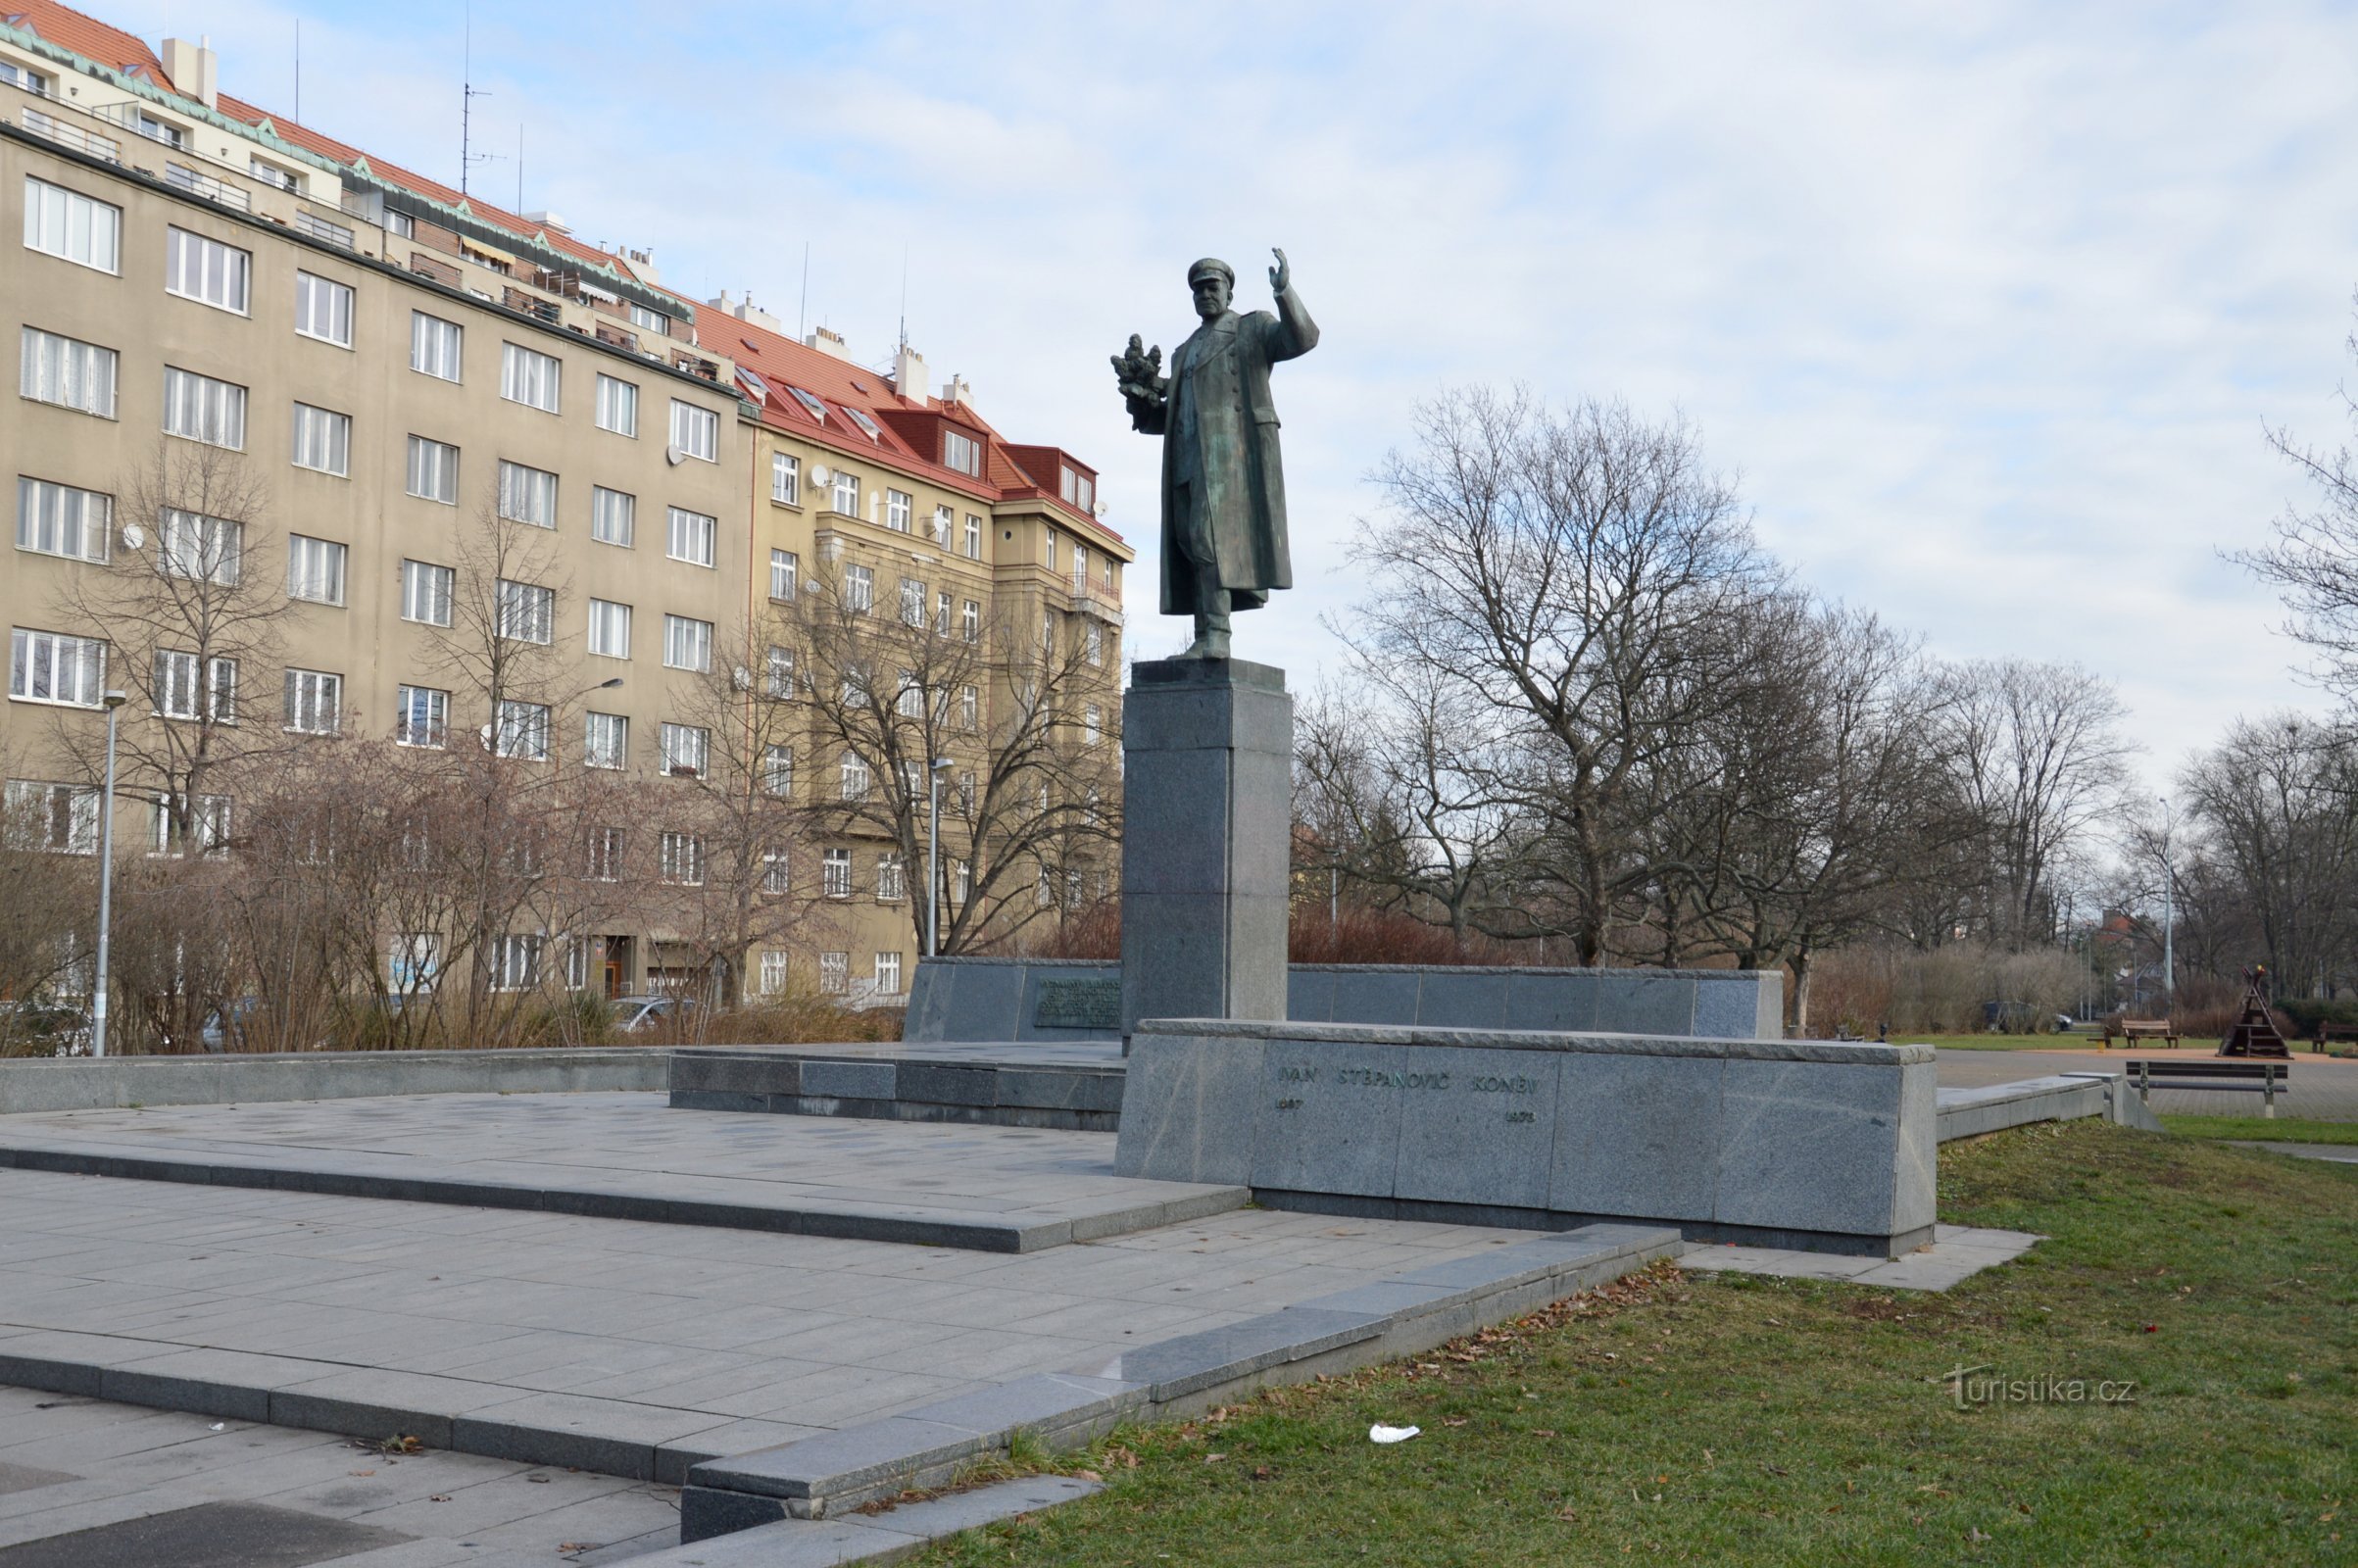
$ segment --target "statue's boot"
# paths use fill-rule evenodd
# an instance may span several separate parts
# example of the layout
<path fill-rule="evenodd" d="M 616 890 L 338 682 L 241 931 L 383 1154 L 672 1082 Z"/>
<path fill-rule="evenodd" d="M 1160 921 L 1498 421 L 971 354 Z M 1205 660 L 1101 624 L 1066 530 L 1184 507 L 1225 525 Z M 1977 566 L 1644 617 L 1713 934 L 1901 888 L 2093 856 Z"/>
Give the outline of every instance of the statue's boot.
<path fill-rule="evenodd" d="M 1216 565 L 1196 567 L 1197 585 L 1196 638 L 1181 658 L 1227 660 L 1230 656 L 1230 618 L 1231 599 L 1229 590 L 1219 585 Z"/>

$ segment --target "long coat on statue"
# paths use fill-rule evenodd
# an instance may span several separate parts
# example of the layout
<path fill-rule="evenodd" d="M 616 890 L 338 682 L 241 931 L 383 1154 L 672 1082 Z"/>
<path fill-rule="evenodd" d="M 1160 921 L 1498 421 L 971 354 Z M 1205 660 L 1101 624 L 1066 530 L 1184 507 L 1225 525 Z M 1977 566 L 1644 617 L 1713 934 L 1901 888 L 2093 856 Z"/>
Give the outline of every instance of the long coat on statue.
<path fill-rule="evenodd" d="M 1230 591 L 1232 610 L 1260 609 L 1272 590 L 1292 587 L 1278 419 L 1270 395 L 1270 366 L 1305 354 L 1318 342 L 1318 329 L 1290 286 L 1277 297 L 1277 313 L 1227 314 L 1202 325 L 1174 352 L 1163 408 L 1138 422 L 1142 430 L 1164 435 L 1161 494 L 1161 612 L 1166 614 L 1198 614 L 1198 566 L 1216 564 L 1218 585 Z"/>

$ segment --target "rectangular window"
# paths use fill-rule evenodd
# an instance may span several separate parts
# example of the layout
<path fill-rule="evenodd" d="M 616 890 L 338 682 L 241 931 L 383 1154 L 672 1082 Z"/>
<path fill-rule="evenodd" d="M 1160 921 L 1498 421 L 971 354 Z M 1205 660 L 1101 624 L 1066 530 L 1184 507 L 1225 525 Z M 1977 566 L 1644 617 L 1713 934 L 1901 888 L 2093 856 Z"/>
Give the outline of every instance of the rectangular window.
<path fill-rule="evenodd" d="M 966 559 L 980 560 L 982 556 L 983 522 L 980 516 L 970 514 L 965 516 L 963 543 Z"/>
<path fill-rule="evenodd" d="M 660 729 L 661 765 L 663 773 L 672 776 L 694 777 L 703 775 L 709 763 L 710 731 L 702 727 L 665 722 Z"/>
<path fill-rule="evenodd" d="M 21 392 L 24 397 L 109 418 L 115 417 L 118 357 L 116 351 L 26 326 L 22 331 Z"/>
<path fill-rule="evenodd" d="M 665 831 L 659 836 L 659 874 L 662 881 L 672 885 L 701 886 L 705 880 L 705 848 L 701 836 L 692 833 Z"/>
<path fill-rule="evenodd" d="M 1102 626 L 1093 619 L 1086 624 L 1085 634 L 1087 662 L 1093 666 L 1102 666 L 1104 662 L 1104 635 Z"/>
<path fill-rule="evenodd" d="M 412 560 L 405 560 L 402 564 L 402 619 L 441 627 L 451 627 L 455 582 L 455 568 Z"/>
<path fill-rule="evenodd" d="M 713 624 L 708 621 L 667 613 L 664 618 L 664 663 L 667 667 L 707 673 L 711 669 Z"/>
<path fill-rule="evenodd" d="M 901 618 L 904 624 L 920 628 L 925 625 L 927 616 L 928 585 L 922 580 L 904 577 L 900 583 Z"/>
<path fill-rule="evenodd" d="M 769 597 L 772 601 L 791 602 L 795 599 L 799 584 L 799 557 L 793 552 L 773 549 L 770 553 Z"/>
<path fill-rule="evenodd" d="M 207 702 L 209 716 L 216 722 L 229 724 L 237 722 L 238 661 L 228 658 L 213 658 L 208 662 L 208 683 Z"/>
<path fill-rule="evenodd" d="M 822 994 L 835 995 L 849 994 L 848 964 L 850 955 L 845 952 L 823 952 L 818 955 L 819 989 Z M 848 884 L 844 896 L 848 897 Z"/>
<path fill-rule="evenodd" d="M 962 730 L 972 732 L 979 728 L 979 688 L 973 684 L 960 687 L 959 698 L 959 723 Z"/>
<path fill-rule="evenodd" d="M 846 752 L 840 760 L 839 799 L 850 802 L 859 802 L 866 800 L 870 792 L 872 777 L 868 762 L 855 752 Z"/>
<path fill-rule="evenodd" d="M 25 246 L 110 273 L 119 273 L 122 209 L 29 176 L 25 181 Z"/>
<path fill-rule="evenodd" d="M 111 553 L 111 497 L 53 482 L 20 476 L 16 545 L 21 550 L 98 563 L 107 562 Z"/>
<path fill-rule="evenodd" d="M 962 602 L 959 617 L 959 628 L 962 639 L 969 644 L 979 643 L 981 624 L 981 606 L 979 602 L 967 600 Z"/>
<path fill-rule="evenodd" d="M 761 770 L 761 784 L 763 792 L 776 798 L 791 796 L 793 780 L 793 760 L 790 747 L 783 744 L 771 744 L 764 747 Z"/>
<path fill-rule="evenodd" d="M 904 864 L 899 855 L 887 853 L 879 856 L 877 863 L 877 899 L 881 902 L 898 901 L 906 896 L 906 880 Z"/>
<path fill-rule="evenodd" d="M 592 597 L 588 602 L 588 650 L 591 655 L 627 660 L 630 656 L 632 607 L 626 604 L 606 601 Z"/>
<path fill-rule="evenodd" d="M 163 429 L 169 434 L 234 450 L 244 449 L 247 388 L 169 367 L 165 369 Z"/>
<path fill-rule="evenodd" d="M 239 581 L 242 567 L 242 524 L 176 510 L 167 510 L 162 516 L 157 558 L 159 569 L 168 576 L 230 587 Z"/>
<path fill-rule="evenodd" d="M 12 61 L 0 60 L 0 82 L 8 83 L 35 96 L 50 96 L 51 82 L 49 77 Z"/>
<path fill-rule="evenodd" d="M 496 755 L 505 758 L 544 762 L 549 758 L 551 709 L 546 705 L 504 699 L 498 706 L 494 746 Z"/>
<path fill-rule="evenodd" d="M 352 347 L 356 291 L 350 286 L 298 270 L 297 276 L 295 331 L 299 334 L 348 348 Z"/>
<path fill-rule="evenodd" d="M 949 636 L 951 627 L 953 596 L 945 591 L 938 594 L 936 606 L 934 631 L 937 636 Z"/>
<path fill-rule="evenodd" d="M 843 596 L 845 608 L 853 612 L 865 614 L 872 611 L 874 600 L 874 578 L 872 569 L 864 565 L 848 564 L 844 567 L 843 582 Z"/>
<path fill-rule="evenodd" d="M 791 649 L 772 645 L 767 651 L 766 671 L 766 692 L 771 699 L 788 700 L 794 696 L 794 657 Z"/>
<path fill-rule="evenodd" d="M 555 591 L 551 588 L 500 578 L 496 583 L 498 635 L 505 639 L 546 646 L 553 642 Z"/>
<path fill-rule="evenodd" d="M 11 780 L 6 785 L 9 847 L 77 855 L 94 855 L 99 845 L 99 790 L 62 783 Z"/>
<path fill-rule="evenodd" d="M 1102 740 L 1102 708 L 1096 704 L 1085 705 L 1084 714 L 1083 739 L 1084 746 L 1096 747 Z"/>
<path fill-rule="evenodd" d="M 775 951 L 765 951 L 761 955 L 760 993 L 766 996 L 782 995 L 788 988 L 788 954 Z M 778 881 L 782 884 L 785 879 L 782 857 L 778 863 Z M 771 892 L 768 878 L 765 873 L 764 892 Z M 786 889 L 781 885 L 775 892 L 783 893 Z"/>
<path fill-rule="evenodd" d="M 635 497 L 630 494 L 593 486 L 591 535 L 595 541 L 625 548 L 633 547 L 635 532 Z"/>
<path fill-rule="evenodd" d="M 1089 587 L 1087 551 L 1076 542 L 1071 551 L 1070 572 L 1073 593 L 1085 593 Z"/>
<path fill-rule="evenodd" d="M 557 524 L 558 474 L 503 460 L 498 469 L 498 505 L 500 517 L 553 530 Z"/>
<path fill-rule="evenodd" d="M 252 261 L 251 253 L 174 226 L 167 228 L 167 292 L 240 315 L 248 313 Z"/>
<path fill-rule="evenodd" d="M 896 693 L 896 710 L 902 717 L 922 718 L 925 710 L 923 686 L 913 671 L 902 670 L 899 674 Z M 909 793 L 913 795 L 921 792 L 921 786 L 912 786 Z"/>
<path fill-rule="evenodd" d="M 622 769 L 627 763 L 628 717 L 624 715 L 590 711 L 586 715 L 584 761 L 587 766 L 605 769 Z"/>
<path fill-rule="evenodd" d="M 453 382 L 461 381 L 464 331 L 460 324 L 432 317 L 422 312 L 414 312 L 411 362 L 414 370 Z"/>
<path fill-rule="evenodd" d="M 395 725 L 395 742 L 403 747 L 439 748 L 446 744 L 449 698 L 448 691 L 408 685 L 398 687 Z"/>
<path fill-rule="evenodd" d="M 447 505 L 456 505 L 458 500 L 460 448 L 413 434 L 408 437 L 407 491 L 409 495 Z"/>
<path fill-rule="evenodd" d="M 874 959 L 875 989 L 880 996 L 898 996 L 902 989 L 903 955 L 898 952 L 878 952 Z"/>
<path fill-rule="evenodd" d="M 155 710 L 159 717 L 195 720 L 202 713 L 203 692 L 198 656 L 189 652 L 159 650 L 154 656 L 154 675 Z"/>
<path fill-rule="evenodd" d="M 541 934 L 502 934 L 494 942 L 492 989 L 506 992 L 533 991 L 540 986 L 546 940 Z"/>
<path fill-rule="evenodd" d="M 628 306 L 629 318 L 633 324 L 644 330 L 652 331 L 660 335 L 668 335 L 670 322 L 668 316 L 632 301 Z"/>
<path fill-rule="evenodd" d="M 852 883 L 851 852 L 847 849 L 827 849 L 822 854 L 823 895 L 830 898 L 850 898 Z"/>
<path fill-rule="evenodd" d="M 671 444 L 687 456 L 709 462 L 717 462 L 718 415 L 714 412 L 674 398 L 670 404 Z"/>
<path fill-rule="evenodd" d="M 856 517 L 860 515 L 860 481 L 859 476 L 837 469 L 833 483 L 832 510 L 838 514 Z"/>
<path fill-rule="evenodd" d="M 557 415 L 560 411 L 561 362 L 554 357 L 512 343 L 503 343 L 502 398 Z"/>
<path fill-rule="evenodd" d="M 289 535 L 287 591 L 291 599 L 339 607 L 345 603 L 346 547 L 342 544 L 299 535 Z"/>
<path fill-rule="evenodd" d="M 886 493 L 886 523 L 895 530 L 906 533 L 910 531 L 913 510 L 913 499 L 909 494 L 888 487 Z"/>
<path fill-rule="evenodd" d="M 1092 512 L 1095 498 L 1093 478 L 1069 466 L 1064 466 L 1061 473 L 1060 491 L 1062 499 L 1083 513 Z"/>
<path fill-rule="evenodd" d="M 294 407 L 293 433 L 293 465 L 338 476 L 348 476 L 351 419 L 345 415 L 296 403 Z"/>
<path fill-rule="evenodd" d="M 715 556 L 716 518 L 672 506 L 667 513 L 667 555 L 672 559 L 708 567 L 713 566 Z"/>
<path fill-rule="evenodd" d="M 587 873 L 591 879 L 610 882 L 618 880 L 622 873 L 626 841 L 624 830 L 618 827 L 605 826 L 591 829 L 588 837 Z"/>
<path fill-rule="evenodd" d="M 636 385 L 600 372 L 596 378 L 596 422 L 599 428 L 634 438 L 638 435 L 638 405 L 639 389 Z"/>
<path fill-rule="evenodd" d="M 772 501 L 789 504 L 799 504 L 801 475 L 799 458 L 785 453 L 773 454 L 772 468 Z"/>
<path fill-rule="evenodd" d="M 342 676 L 335 674 L 289 667 L 285 673 L 284 726 L 292 732 L 328 735 L 337 734 L 340 724 Z"/>
<path fill-rule="evenodd" d="M 415 220 L 411 214 L 389 211 L 384 214 L 384 228 L 387 233 L 402 238 L 415 238 Z"/>
<path fill-rule="evenodd" d="M 189 837 L 199 854 L 212 855 L 222 853 L 228 845 L 231 802 L 230 797 L 219 795 L 198 795 L 191 800 L 188 815 Z M 171 852 L 173 808 L 179 798 L 175 796 L 150 802 L 149 850 L 160 855 Z"/>
<path fill-rule="evenodd" d="M 943 461 L 945 466 L 969 475 L 979 476 L 981 472 L 981 445 L 972 437 L 945 429 L 943 441 Z"/>

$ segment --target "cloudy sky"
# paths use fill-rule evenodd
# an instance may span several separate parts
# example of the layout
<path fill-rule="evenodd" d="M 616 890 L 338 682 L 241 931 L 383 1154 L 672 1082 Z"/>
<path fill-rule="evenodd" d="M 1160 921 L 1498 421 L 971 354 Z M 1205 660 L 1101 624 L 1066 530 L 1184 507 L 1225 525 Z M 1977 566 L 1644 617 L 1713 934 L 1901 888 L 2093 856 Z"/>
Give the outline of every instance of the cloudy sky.
<path fill-rule="evenodd" d="M 521 122 L 524 205 L 560 212 L 583 238 L 654 248 L 667 282 L 702 299 L 726 286 L 793 321 L 806 312 L 882 365 L 902 318 L 939 379 L 960 371 L 1010 437 L 1061 443 L 1104 467 L 1111 521 L 1152 557 L 1154 450 L 1123 418 L 1105 359 L 1133 329 L 1169 347 L 1189 329 L 1184 265 L 1207 252 L 1237 265 L 1244 305 L 1266 304 L 1266 249 L 1283 244 L 1325 340 L 1280 373 L 1299 592 L 1243 625 L 1239 653 L 1309 672 L 1338 656 L 1317 618 L 1345 613 L 1354 592 L 1345 555 L 1373 503 L 1364 480 L 1423 396 L 1448 383 L 1521 381 L 1551 397 L 1602 394 L 1695 421 L 1714 462 L 1741 474 L 1763 540 L 1819 592 L 1876 609 L 1945 656 L 2076 661 L 2118 684 L 2155 784 L 2237 714 L 2321 702 L 2295 679 L 2279 610 L 2218 552 L 2259 539 L 2297 487 L 2264 442 L 2266 424 L 2337 443 L 2358 251 L 2358 146 L 2348 115 L 2358 14 L 2308 4 L 1605 6 L 1600 4 L 736 4 L 527 6 L 477 0 L 471 18 L 478 146 L 511 158 L 479 167 L 477 188 L 513 203 Z M 299 14 L 306 121 L 455 182 L 464 10 L 445 0 L 284 8 L 244 0 L 103 0 L 90 8 L 144 35 L 210 33 L 230 92 L 291 108 Z M 1143 653 L 1175 652 L 1182 623 L 1135 613 Z"/>

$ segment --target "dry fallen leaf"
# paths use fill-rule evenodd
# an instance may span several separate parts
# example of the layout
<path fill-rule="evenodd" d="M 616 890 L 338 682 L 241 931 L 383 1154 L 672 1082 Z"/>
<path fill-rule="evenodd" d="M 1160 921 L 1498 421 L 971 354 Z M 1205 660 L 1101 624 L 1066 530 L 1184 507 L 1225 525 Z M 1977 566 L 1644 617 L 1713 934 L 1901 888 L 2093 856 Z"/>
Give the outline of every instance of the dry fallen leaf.
<path fill-rule="evenodd" d="M 375 1469 L 369 1469 L 348 1471 L 348 1475 L 354 1477 L 369 1477 L 375 1474 Z"/>

